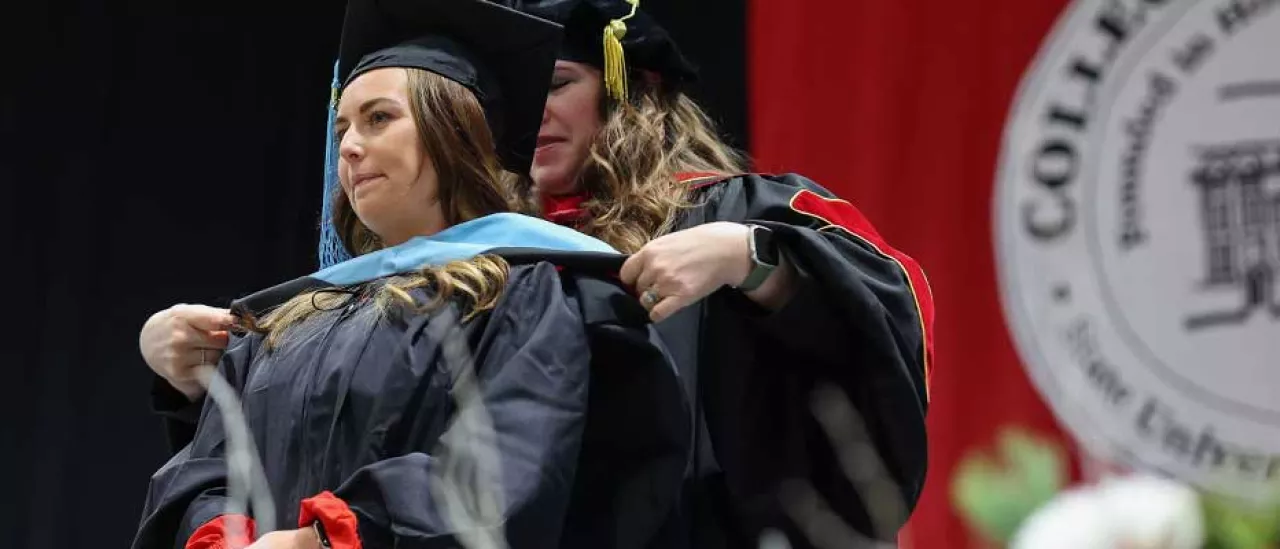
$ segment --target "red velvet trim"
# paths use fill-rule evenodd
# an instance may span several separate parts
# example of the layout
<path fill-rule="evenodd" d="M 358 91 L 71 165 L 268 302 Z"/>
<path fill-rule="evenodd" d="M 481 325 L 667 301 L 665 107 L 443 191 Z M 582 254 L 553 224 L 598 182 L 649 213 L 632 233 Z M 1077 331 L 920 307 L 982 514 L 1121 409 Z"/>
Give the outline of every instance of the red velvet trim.
<path fill-rule="evenodd" d="M 924 354 L 923 358 L 925 383 L 927 394 L 931 376 L 933 360 L 933 334 L 934 306 L 931 291 L 923 270 L 914 259 L 890 246 L 860 211 L 849 202 L 836 198 L 826 198 L 808 190 L 801 190 L 792 197 L 790 205 L 794 211 L 821 220 L 829 226 L 836 226 L 869 244 L 880 253 L 894 260 L 907 276 L 921 321 L 921 329 L 924 340 Z"/>
<path fill-rule="evenodd" d="M 560 196 L 542 196 L 542 209 L 544 219 L 560 225 L 575 227 L 586 219 L 589 213 L 580 205 L 591 197 L 585 193 Z"/>
<path fill-rule="evenodd" d="M 225 515 L 216 517 L 200 526 L 189 538 L 184 549 L 226 549 L 230 547 L 240 548 L 247 547 L 255 538 L 255 524 L 252 518 L 241 515 Z M 231 540 L 226 537 L 228 529 L 228 519 L 234 518 L 241 521 L 241 537 L 235 540 Z M 233 541 L 237 543 L 229 543 Z"/>
<path fill-rule="evenodd" d="M 677 181 L 681 183 L 690 183 L 689 189 L 693 190 L 698 189 L 720 183 L 745 174 L 727 174 L 711 172 L 680 172 L 675 175 Z"/>
<path fill-rule="evenodd" d="M 549 212 L 580 208 L 583 201 L 589 200 L 589 195 L 585 193 L 557 196 L 548 196 L 544 195 L 542 198 L 542 203 L 545 211 Z"/>
<path fill-rule="evenodd" d="M 299 528 L 310 527 L 316 520 L 320 521 L 333 549 L 361 549 L 362 545 L 358 533 L 358 520 L 347 504 L 329 491 L 325 491 L 315 496 L 302 501 L 299 522 Z"/>
<path fill-rule="evenodd" d="M 677 181 L 682 183 L 697 179 L 722 176 L 720 174 L 713 172 L 680 172 L 675 175 Z"/>
<path fill-rule="evenodd" d="M 588 219 L 590 214 L 582 205 L 587 200 L 591 198 L 587 192 L 567 195 L 555 196 L 541 195 L 543 218 L 548 221 L 564 226 L 576 228 Z M 723 174 L 711 172 L 682 172 L 675 175 L 677 181 L 683 183 L 691 183 L 690 188 L 696 189 L 718 183 L 736 176 L 732 174 Z"/>

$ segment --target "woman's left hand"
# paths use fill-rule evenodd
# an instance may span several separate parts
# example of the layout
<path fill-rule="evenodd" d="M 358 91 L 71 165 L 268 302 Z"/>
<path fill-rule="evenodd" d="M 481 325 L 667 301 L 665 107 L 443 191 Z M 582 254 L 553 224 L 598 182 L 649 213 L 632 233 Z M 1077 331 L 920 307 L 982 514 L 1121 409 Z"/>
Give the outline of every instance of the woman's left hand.
<path fill-rule="evenodd" d="M 269 532 L 250 545 L 245 549 L 320 549 L 321 545 L 318 536 L 313 528 L 300 528 L 302 529 Z"/>
<path fill-rule="evenodd" d="M 714 222 L 671 233 L 652 240 L 625 262 L 620 273 L 623 282 L 641 292 L 640 299 L 654 322 L 662 321 L 681 309 L 700 300 L 723 286 L 740 284 L 750 274 L 751 264 L 748 240 L 750 229 L 745 225 L 728 222 Z"/>

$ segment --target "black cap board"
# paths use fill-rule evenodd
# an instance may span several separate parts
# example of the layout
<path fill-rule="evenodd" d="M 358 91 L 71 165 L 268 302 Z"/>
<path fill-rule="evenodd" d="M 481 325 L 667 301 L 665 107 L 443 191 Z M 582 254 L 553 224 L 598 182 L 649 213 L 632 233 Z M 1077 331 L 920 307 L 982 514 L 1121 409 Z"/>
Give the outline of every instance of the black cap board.
<path fill-rule="evenodd" d="M 661 75 L 666 82 L 678 84 L 696 80 L 698 70 L 681 52 L 672 36 L 651 17 L 638 8 L 631 17 L 632 4 L 625 0 L 507 0 L 506 4 L 531 14 L 560 23 L 565 27 L 563 45 L 558 55 L 560 59 L 585 63 L 603 69 L 605 65 L 604 49 L 602 45 L 605 30 L 613 20 L 622 20 L 626 28 L 624 36 L 620 40 L 628 67 L 646 70 Z"/>
<path fill-rule="evenodd" d="M 353 79 L 370 70 L 392 67 L 423 69 L 457 82 L 474 93 L 484 110 L 504 168 L 517 173 L 528 173 L 531 163 L 555 60 L 561 45 L 562 27 L 558 24 L 495 3 L 482 0 L 349 0 L 341 39 L 338 66 L 338 79 L 344 89 Z"/>

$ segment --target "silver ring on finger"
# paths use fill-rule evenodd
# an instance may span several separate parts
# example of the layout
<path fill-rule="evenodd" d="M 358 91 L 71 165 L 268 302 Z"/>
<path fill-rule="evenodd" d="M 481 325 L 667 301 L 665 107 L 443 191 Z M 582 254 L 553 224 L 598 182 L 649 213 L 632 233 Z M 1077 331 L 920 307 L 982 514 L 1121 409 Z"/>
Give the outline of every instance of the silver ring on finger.
<path fill-rule="evenodd" d="M 651 287 L 643 292 L 640 298 L 641 303 L 646 309 L 650 309 L 658 303 L 661 299 L 656 289 Z"/>

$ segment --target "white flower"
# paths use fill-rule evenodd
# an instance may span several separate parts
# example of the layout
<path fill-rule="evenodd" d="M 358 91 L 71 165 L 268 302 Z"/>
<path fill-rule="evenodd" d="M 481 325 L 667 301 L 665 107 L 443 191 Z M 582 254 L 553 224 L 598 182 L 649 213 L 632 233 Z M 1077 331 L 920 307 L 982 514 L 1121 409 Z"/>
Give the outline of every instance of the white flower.
<path fill-rule="evenodd" d="M 1193 489 L 1175 482 L 1147 475 L 1137 475 L 1103 481 L 1099 484 L 1065 491 L 1035 512 L 1023 523 L 1010 545 L 1010 549 L 1199 549 L 1204 541 L 1204 526 L 1197 494 Z"/>

